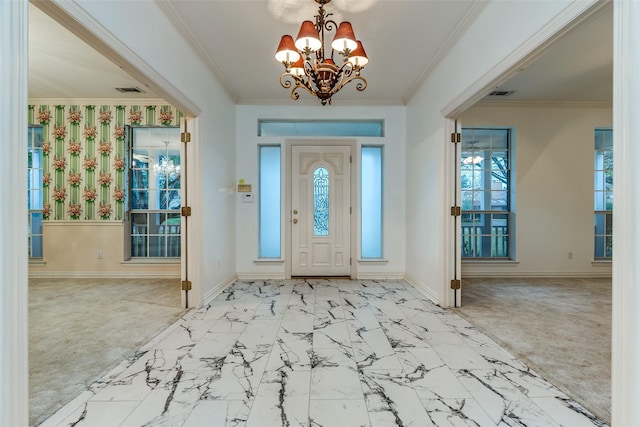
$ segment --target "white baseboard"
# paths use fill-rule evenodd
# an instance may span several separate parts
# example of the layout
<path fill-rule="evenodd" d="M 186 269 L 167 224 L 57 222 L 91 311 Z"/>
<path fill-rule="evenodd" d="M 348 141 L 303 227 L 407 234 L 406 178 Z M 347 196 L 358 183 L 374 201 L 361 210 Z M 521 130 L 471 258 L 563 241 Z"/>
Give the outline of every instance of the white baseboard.
<path fill-rule="evenodd" d="M 180 279 L 180 271 L 140 271 L 134 272 L 112 271 L 29 271 L 29 278 L 75 278 L 84 279 L 107 278 L 122 278 L 126 279 L 145 278 L 171 278 Z"/>
<path fill-rule="evenodd" d="M 440 305 L 439 296 L 435 291 L 419 281 L 412 276 L 407 273 L 403 279 L 415 288 L 422 294 L 428 298 L 437 305 Z"/>
<path fill-rule="evenodd" d="M 227 288 L 233 284 L 237 279 L 238 281 L 238 276 L 234 274 L 230 276 L 222 282 L 213 288 L 206 292 L 203 298 L 203 306 L 208 304 L 212 301 L 222 292 Z"/>
<path fill-rule="evenodd" d="M 489 277 L 502 278 L 580 278 L 611 278 L 612 274 L 611 269 L 603 268 L 603 271 L 587 272 L 506 272 L 502 271 L 498 272 L 494 271 L 490 272 L 480 271 L 474 271 L 462 272 L 461 276 L 463 280 L 466 278 L 485 278 Z"/>
<path fill-rule="evenodd" d="M 256 280 L 284 280 L 285 278 L 284 273 L 244 273 L 240 272 L 236 274 L 238 280 L 249 280 L 247 281 Z"/>
<path fill-rule="evenodd" d="M 401 280 L 405 279 L 405 274 L 402 272 L 357 272 L 357 279 L 368 280 Z"/>

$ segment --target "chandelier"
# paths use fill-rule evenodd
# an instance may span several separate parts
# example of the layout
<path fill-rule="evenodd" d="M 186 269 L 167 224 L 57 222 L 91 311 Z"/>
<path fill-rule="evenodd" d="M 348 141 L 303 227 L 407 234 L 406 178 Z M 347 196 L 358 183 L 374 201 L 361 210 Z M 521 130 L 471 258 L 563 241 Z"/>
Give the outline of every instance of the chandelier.
<path fill-rule="evenodd" d="M 283 35 L 274 58 L 285 66 L 285 71 L 280 77 L 280 83 L 283 88 L 287 89 L 291 88 L 291 99 L 295 100 L 299 99 L 299 89 L 303 89 L 320 99 L 322 105 L 331 104 L 332 96 L 346 85 L 354 80 L 359 80 L 355 87 L 359 91 L 365 91 L 368 82 L 359 74 L 368 62 L 367 56 L 360 41 L 356 39 L 350 22 L 343 22 L 338 26 L 335 21 L 328 19 L 333 13 L 326 13 L 323 6 L 332 0 L 314 0 L 319 6 L 318 13 L 315 17 L 315 24 L 310 20 L 303 21 L 295 43 L 291 35 Z M 337 30 L 331 45 L 331 53 L 328 58 L 325 54 L 325 45 L 324 40 L 325 32 Z M 334 63 L 334 55 L 337 51 L 342 57 L 343 63 L 340 67 Z"/>

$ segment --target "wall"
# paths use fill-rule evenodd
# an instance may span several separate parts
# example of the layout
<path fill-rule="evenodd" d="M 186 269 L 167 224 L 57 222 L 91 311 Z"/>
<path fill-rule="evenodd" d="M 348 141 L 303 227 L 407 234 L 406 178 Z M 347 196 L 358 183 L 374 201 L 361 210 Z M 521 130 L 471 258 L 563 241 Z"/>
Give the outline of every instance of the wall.
<path fill-rule="evenodd" d="M 560 30 L 585 12 L 594 2 L 589 1 L 509 2 L 492 1 L 488 3 L 477 18 L 467 26 L 457 42 L 431 72 L 410 100 L 407 107 L 407 194 L 414 195 L 407 199 L 407 229 L 412 231 L 407 236 L 407 279 L 426 295 L 443 306 L 453 305 L 456 297 L 449 287 L 449 280 L 454 278 L 455 259 L 451 234 L 451 218 L 448 211 L 452 204 L 454 167 L 455 161 L 448 137 L 453 125 L 445 117 L 455 117 L 456 109 L 473 99 L 478 99 L 507 74 L 528 59 L 537 48 L 545 44 Z"/>
<path fill-rule="evenodd" d="M 138 126 L 177 126 L 183 113 L 159 100 L 53 100 L 31 99 L 28 112 L 29 125 L 42 125 L 43 169 L 43 214 L 44 222 L 42 262 L 30 262 L 30 276 L 66 275 L 70 276 L 141 275 L 156 271 L 158 276 L 180 276 L 180 260 L 168 260 L 165 266 L 156 263 L 152 269 L 148 263 L 134 262 L 125 263 L 130 258 L 124 248 L 128 241 L 126 217 L 125 194 L 125 125 Z M 96 257 L 98 249 L 102 252 L 101 260 Z"/>
<path fill-rule="evenodd" d="M 183 238 L 183 248 L 189 254 L 182 266 L 181 278 L 191 280 L 193 288 L 188 299 L 189 306 L 199 306 L 212 297 L 235 278 L 235 198 L 229 192 L 220 190 L 231 188 L 235 181 L 235 105 L 232 98 L 215 76 L 208 64 L 204 63 L 164 12 L 158 2 L 115 2 L 65 1 L 54 0 L 50 2 L 41 2 L 37 5 L 101 53 L 113 61 L 170 104 L 180 109 L 188 119 L 188 129 L 192 134 L 192 139 L 185 149 L 189 165 L 183 176 L 187 177 L 188 187 L 184 201 L 192 207 L 188 230 Z M 153 34 L 153 37 L 140 37 L 140 34 Z M 187 297 L 183 292 L 183 303 Z"/>
<path fill-rule="evenodd" d="M 459 118 L 463 127 L 511 127 L 516 157 L 512 163 L 515 172 L 516 194 L 516 243 L 517 263 L 463 262 L 463 276 L 594 276 L 611 274 L 611 263 L 593 263 L 594 230 L 593 203 L 594 128 L 612 126 L 612 108 L 608 105 L 564 104 L 531 104 L 490 102 L 480 103 L 463 113 Z"/>
<path fill-rule="evenodd" d="M 238 276 L 248 278 L 285 277 L 285 265 L 286 253 L 285 230 L 289 223 L 285 202 L 284 184 L 287 174 L 285 157 L 286 139 L 306 139 L 302 137 L 257 137 L 258 119 L 310 119 L 319 120 L 384 119 L 385 136 L 381 138 L 357 138 L 356 149 L 353 155 L 353 164 L 356 169 L 356 185 L 359 185 L 360 173 L 359 152 L 362 144 L 384 145 L 384 170 L 383 209 L 384 227 L 383 244 L 384 262 L 370 262 L 354 259 L 358 277 L 404 278 L 405 262 L 405 176 L 405 116 L 404 107 L 339 107 L 289 106 L 283 107 L 237 106 L 237 139 L 236 178 L 253 185 L 254 203 L 241 203 L 239 194 L 234 194 L 234 201 L 237 207 L 236 252 Z M 258 148 L 259 144 L 280 144 L 282 148 L 283 183 L 282 210 L 282 262 L 258 262 Z M 354 208 L 356 219 L 360 217 L 359 208 Z M 360 241 L 358 231 L 356 241 Z M 323 139 L 314 136 L 313 140 Z M 359 220 L 356 227 L 359 231 Z"/>

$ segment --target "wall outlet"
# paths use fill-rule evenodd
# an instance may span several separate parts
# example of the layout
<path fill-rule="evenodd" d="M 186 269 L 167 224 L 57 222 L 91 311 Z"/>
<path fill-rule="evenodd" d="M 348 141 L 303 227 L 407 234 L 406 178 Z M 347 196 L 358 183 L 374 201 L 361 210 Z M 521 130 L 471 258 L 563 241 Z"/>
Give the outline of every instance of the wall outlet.
<path fill-rule="evenodd" d="M 568 252 L 568 259 L 571 260 L 573 259 L 573 252 Z"/>
<path fill-rule="evenodd" d="M 101 259 L 103 258 L 103 254 L 101 250 L 98 250 L 97 253 L 97 259 Z"/>

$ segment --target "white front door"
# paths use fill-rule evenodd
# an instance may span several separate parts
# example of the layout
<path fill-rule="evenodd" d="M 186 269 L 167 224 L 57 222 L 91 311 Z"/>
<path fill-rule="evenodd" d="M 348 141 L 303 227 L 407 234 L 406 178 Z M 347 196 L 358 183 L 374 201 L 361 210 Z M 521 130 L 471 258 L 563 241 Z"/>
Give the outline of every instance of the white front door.
<path fill-rule="evenodd" d="M 350 276 L 350 249 L 351 171 L 350 166 L 351 146 L 292 146 L 291 211 L 291 233 L 292 239 L 291 250 L 292 276 Z"/>

